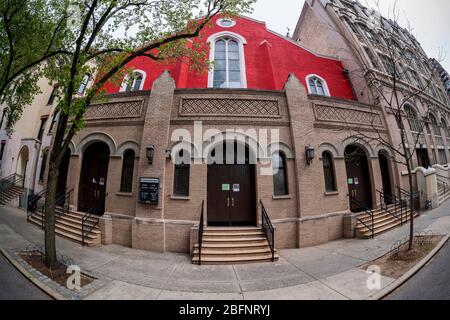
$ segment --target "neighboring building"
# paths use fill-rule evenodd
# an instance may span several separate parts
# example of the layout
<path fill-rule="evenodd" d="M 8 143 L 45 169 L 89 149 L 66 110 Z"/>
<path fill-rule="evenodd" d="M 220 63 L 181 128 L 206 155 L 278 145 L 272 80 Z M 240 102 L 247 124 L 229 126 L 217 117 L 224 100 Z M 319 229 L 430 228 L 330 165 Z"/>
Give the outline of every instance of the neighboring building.
<path fill-rule="evenodd" d="M 41 192 L 44 188 L 44 184 L 47 170 L 48 151 L 51 144 L 52 134 L 56 126 L 58 118 L 56 95 L 57 86 L 51 86 L 46 78 L 41 78 L 38 83 L 41 92 L 34 98 L 32 103 L 24 108 L 22 117 L 19 119 L 14 127 L 12 134 L 8 136 L 6 130 L 6 114 L 3 106 L 0 106 L 0 114 L 2 114 L 0 125 L 0 139 L 1 143 L 0 156 L 0 178 L 4 178 L 13 174 L 17 174 L 23 177 L 23 186 L 26 191 L 19 200 L 19 205 L 25 209 L 27 205 L 27 199 L 29 195 Z M 85 88 L 80 88 L 79 94 L 84 93 Z"/>
<path fill-rule="evenodd" d="M 445 88 L 447 92 L 447 94 L 450 100 L 450 75 L 436 59 L 430 59 L 431 66 L 432 65 L 433 65 Z"/>
<path fill-rule="evenodd" d="M 61 184 L 74 191 L 71 204 L 76 211 L 101 214 L 100 224 L 103 244 L 115 243 L 139 249 L 158 251 L 188 252 L 194 250 L 201 212 L 207 227 L 222 226 L 219 230 L 209 230 L 205 233 L 213 263 L 223 261 L 212 248 L 237 250 L 214 242 L 214 236 L 230 244 L 236 235 L 246 237 L 241 251 L 233 259 L 257 261 L 267 259 L 267 254 L 258 237 L 266 220 L 265 211 L 275 227 L 275 245 L 278 249 L 310 246 L 341 238 L 354 236 L 355 224 L 345 219 L 350 212 L 378 208 L 380 197 L 376 190 L 394 191 L 395 186 L 404 186 L 400 168 L 389 160 L 390 151 L 368 139 L 367 143 L 353 137 L 355 128 L 374 138 L 380 132 L 383 139 L 389 139 L 393 124 L 382 106 L 372 103 L 370 90 L 349 71 L 348 61 L 356 65 L 355 59 L 336 58 L 340 54 L 329 49 L 334 38 L 325 33 L 309 44 L 306 38 L 315 38 L 314 27 L 319 34 L 321 30 L 307 4 L 299 24 L 309 35 L 303 34 L 305 45 L 268 30 L 264 23 L 245 17 L 230 19 L 215 18 L 212 27 L 203 29 L 201 38 L 193 41 L 207 41 L 210 45 L 210 59 L 215 62 L 213 69 L 205 75 L 191 72 L 188 60 L 165 66 L 143 56 L 128 65 L 136 72 L 133 81 L 124 80 L 122 86 L 106 85 L 107 101 L 94 102 L 85 113 L 86 125 L 74 138 L 62 167 L 67 167 L 67 175 L 61 175 Z M 244 151 L 223 164 L 218 156 L 234 149 Z M 428 97 L 441 111 L 446 107 L 438 100 Z M 231 227 L 250 227 L 242 232 Z M 302 35 L 298 26 L 296 36 Z M 267 131 L 268 141 L 263 141 Z"/>
<path fill-rule="evenodd" d="M 433 71 L 433 67 L 421 46 L 411 34 L 395 22 L 381 17 L 373 10 L 365 7 L 357 1 L 335 0 L 306 0 L 293 37 L 294 40 L 318 52 L 339 57 L 347 70 L 359 101 L 371 104 L 380 103 L 389 126 L 392 145 L 399 145 L 400 141 L 394 116 L 389 110 L 387 103 L 370 84 L 375 82 L 368 78 L 367 70 L 373 70 L 370 75 L 376 77 L 377 82 L 385 86 L 385 92 L 388 97 L 392 86 L 392 69 L 388 51 L 394 47 L 395 57 L 399 58 L 397 64 L 398 70 L 402 71 L 400 80 L 396 83 L 400 89 L 402 102 L 409 121 L 410 132 L 409 141 L 415 141 L 414 137 L 420 135 L 419 143 L 416 147 L 417 156 L 413 163 L 414 167 L 421 166 L 425 167 L 435 164 L 448 164 L 450 157 L 450 132 L 448 127 L 450 119 L 450 104 L 441 82 Z M 423 117 L 428 120 L 423 133 L 420 127 L 420 121 Z M 403 101 L 414 92 L 425 88 L 422 92 L 407 101 Z M 383 35 L 389 34 L 389 43 L 386 43 L 386 36 L 379 36 L 380 31 Z M 405 180 L 401 185 L 407 185 Z M 400 165 L 400 172 L 404 170 Z"/>

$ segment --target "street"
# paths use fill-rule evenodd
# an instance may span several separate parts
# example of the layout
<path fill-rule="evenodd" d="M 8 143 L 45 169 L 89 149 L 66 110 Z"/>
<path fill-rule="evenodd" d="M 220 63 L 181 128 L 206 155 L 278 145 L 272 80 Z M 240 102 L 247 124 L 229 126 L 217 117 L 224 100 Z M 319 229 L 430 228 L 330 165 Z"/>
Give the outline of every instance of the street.
<path fill-rule="evenodd" d="M 434 258 L 434 259 L 402 286 L 395 291 L 386 298 L 388 300 L 450 300 L 450 245 L 448 242 Z"/>
<path fill-rule="evenodd" d="M 38 288 L 31 282 L 24 277 L 21 273 L 16 270 L 14 266 L 9 263 L 1 253 L 0 256 L 0 300 L 48 300 L 51 298 L 48 296 Z"/>

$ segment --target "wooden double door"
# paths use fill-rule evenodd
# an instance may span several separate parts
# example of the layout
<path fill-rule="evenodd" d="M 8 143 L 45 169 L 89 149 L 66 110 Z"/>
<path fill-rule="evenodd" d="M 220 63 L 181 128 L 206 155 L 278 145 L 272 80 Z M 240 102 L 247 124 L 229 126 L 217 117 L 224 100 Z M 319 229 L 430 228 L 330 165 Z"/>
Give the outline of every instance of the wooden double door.
<path fill-rule="evenodd" d="M 208 226 L 256 226 L 256 203 L 255 180 L 255 165 L 246 164 L 242 165 L 218 165 L 214 164 L 208 166 L 207 189 L 207 204 Z"/>
<path fill-rule="evenodd" d="M 79 203 L 78 207 L 80 211 L 85 212 L 95 208 L 95 214 L 102 215 L 105 211 L 106 187 L 110 152 L 108 146 L 103 143 L 94 143 L 86 149 L 83 155 L 82 169 L 81 173 L 79 189 Z"/>

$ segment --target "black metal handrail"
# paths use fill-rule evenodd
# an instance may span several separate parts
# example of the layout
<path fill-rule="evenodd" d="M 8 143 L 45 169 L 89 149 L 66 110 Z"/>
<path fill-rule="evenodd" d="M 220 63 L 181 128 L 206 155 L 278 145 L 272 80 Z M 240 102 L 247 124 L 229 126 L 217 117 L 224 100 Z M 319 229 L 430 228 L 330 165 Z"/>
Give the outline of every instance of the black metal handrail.
<path fill-rule="evenodd" d="M 275 260 L 275 243 L 274 232 L 274 228 L 272 224 L 265 208 L 262 201 L 260 201 L 261 206 L 261 210 L 262 216 L 261 214 L 262 222 L 262 228 L 265 234 L 271 250 L 272 256 L 272 262 L 276 261 Z"/>
<path fill-rule="evenodd" d="M 349 194 L 347 194 L 350 200 L 351 204 L 356 206 L 357 207 L 361 210 L 362 210 L 356 218 L 356 219 L 372 233 L 371 237 L 374 238 L 375 231 L 374 220 L 374 214 L 373 210 L 354 197 Z M 367 218 L 368 215 L 370 219 L 370 223 L 366 223 L 365 219 Z"/>
<path fill-rule="evenodd" d="M 95 207 L 89 209 L 85 214 L 82 219 L 82 245 L 84 248 L 86 238 L 99 223 L 99 219 L 98 219 L 94 222 L 93 222 L 89 220 L 92 216 L 96 214 L 103 205 L 102 202 Z M 109 197 L 108 196 L 108 193 L 106 193 L 105 198 Z M 90 222 L 90 225 L 87 224 L 87 222 Z"/>
<path fill-rule="evenodd" d="M 70 212 L 70 210 L 71 196 L 74 191 L 74 189 L 72 189 L 67 192 L 61 193 L 57 195 L 55 203 L 56 207 L 60 207 L 60 210 L 57 211 L 58 216 L 60 217 Z"/>
<path fill-rule="evenodd" d="M 201 265 L 201 255 L 203 238 L 204 226 L 204 199 L 202 202 L 200 219 L 199 223 L 198 238 L 198 264 Z"/>
<path fill-rule="evenodd" d="M 403 225 L 403 210 L 405 206 L 404 205 L 401 200 L 402 199 L 398 199 L 395 195 L 388 193 L 387 193 L 383 190 L 377 190 L 375 191 L 379 194 L 380 200 L 381 209 L 388 213 L 395 218 L 401 222 L 401 225 Z M 388 204 L 386 204 L 386 200 L 387 200 L 392 203 L 390 208 Z M 400 211 L 400 215 L 399 217 L 397 213 Z M 393 205 L 393 210 L 391 210 L 391 209 Z"/>
<path fill-rule="evenodd" d="M 0 181 L 0 200 L 4 198 L 4 192 L 8 189 L 13 186 L 17 186 L 23 188 L 24 178 L 24 176 L 17 174 L 13 174 L 5 178 Z"/>
<path fill-rule="evenodd" d="M 55 206 L 58 206 L 58 203 L 60 203 L 62 198 L 63 199 L 70 199 L 70 195 L 73 191 L 73 189 L 68 192 L 61 192 L 56 194 L 55 199 Z M 42 219 L 41 222 L 41 227 L 44 231 L 45 227 L 45 220 L 47 203 L 47 199 L 46 197 L 44 204 L 41 208 L 41 211 L 40 211 Z M 33 210 L 30 210 L 34 208 L 27 209 L 27 220 L 31 220 L 29 219 L 36 213 L 37 207 Z M 57 215 L 60 217 L 69 211 L 70 200 L 68 205 L 67 210 L 63 208 L 63 212 L 57 211 L 55 209 L 55 215 Z M 34 196 L 36 196 L 40 194 L 42 194 L 42 196 L 46 194 L 46 189 Z M 37 199 L 36 202 L 40 200 L 41 199 Z M 29 206 L 30 204 L 30 199 L 29 201 Z"/>
<path fill-rule="evenodd" d="M 36 194 L 34 194 L 28 197 L 27 212 L 27 220 L 38 210 L 37 205 L 38 201 L 42 199 L 46 192 L 46 189 L 43 190 Z"/>

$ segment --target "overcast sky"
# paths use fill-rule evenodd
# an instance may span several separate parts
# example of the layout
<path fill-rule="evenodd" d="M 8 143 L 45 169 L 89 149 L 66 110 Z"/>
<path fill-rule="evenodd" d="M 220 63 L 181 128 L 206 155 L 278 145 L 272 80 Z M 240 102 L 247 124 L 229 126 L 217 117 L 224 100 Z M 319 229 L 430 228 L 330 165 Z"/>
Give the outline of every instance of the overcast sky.
<path fill-rule="evenodd" d="M 429 57 L 433 57 L 438 58 L 440 48 L 445 54 L 445 60 L 441 63 L 450 73 L 450 0 L 397 0 L 397 6 L 400 14 L 399 23 L 402 27 L 407 27 L 409 22 L 413 30 L 413 34 L 423 47 Z M 265 21 L 268 28 L 284 35 L 287 33 L 287 28 L 290 28 L 292 34 L 295 27 L 305 0 L 257 0 L 252 17 L 258 20 Z M 392 10 L 395 0 L 380 0 L 380 4 L 383 15 L 387 17 Z M 360 2 L 364 4 L 368 3 L 374 6 L 374 0 L 363 0 Z"/>

